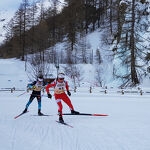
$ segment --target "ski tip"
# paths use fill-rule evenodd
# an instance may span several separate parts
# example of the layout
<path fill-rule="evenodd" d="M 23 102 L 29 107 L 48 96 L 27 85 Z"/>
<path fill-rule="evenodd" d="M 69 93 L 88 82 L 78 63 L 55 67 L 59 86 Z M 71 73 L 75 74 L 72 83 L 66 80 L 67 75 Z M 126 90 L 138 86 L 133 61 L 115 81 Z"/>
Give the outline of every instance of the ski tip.
<path fill-rule="evenodd" d="M 92 114 L 92 116 L 108 116 L 110 115 L 98 114 Z"/>
<path fill-rule="evenodd" d="M 16 119 L 24 114 L 26 114 L 28 112 L 30 112 L 28 111 L 25 113 L 23 113 L 20 114 L 14 117 L 14 119 Z"/>
<path fill-rule="evenodd" d="M 14 119 L 16 119 L 22 115 L 17 115 L 19 116 L 15 116 Z"/>
<path fill-rule="evenodd" d="M 73 114 L 69 113 L 65 113 L 61 115 L 77 115 L 90 116 L 108 116 L 110 115 L 102 114 L 93 114 L 85 113 Z"/>

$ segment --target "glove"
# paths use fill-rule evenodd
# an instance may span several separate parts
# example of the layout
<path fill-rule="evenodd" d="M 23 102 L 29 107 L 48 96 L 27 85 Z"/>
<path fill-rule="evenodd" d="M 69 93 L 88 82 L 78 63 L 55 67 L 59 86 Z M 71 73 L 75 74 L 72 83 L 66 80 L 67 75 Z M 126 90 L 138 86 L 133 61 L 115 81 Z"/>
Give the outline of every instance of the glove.
<path fill-rule="evenodd" d="M 32 88 L 32 85 L 28 84 L 27 87 L 28 88 Z"/>
<path fill-rule="evenodd" d="M 48 98 L 50 98 L 51 100 L 52 96 L 51 94 L 50 94 L 48 94 Z"/>
<path fill-rule="evenodd" d="M 67 93 L 70 97 L 71 95 L 70 91 L 67 91 Z"/>

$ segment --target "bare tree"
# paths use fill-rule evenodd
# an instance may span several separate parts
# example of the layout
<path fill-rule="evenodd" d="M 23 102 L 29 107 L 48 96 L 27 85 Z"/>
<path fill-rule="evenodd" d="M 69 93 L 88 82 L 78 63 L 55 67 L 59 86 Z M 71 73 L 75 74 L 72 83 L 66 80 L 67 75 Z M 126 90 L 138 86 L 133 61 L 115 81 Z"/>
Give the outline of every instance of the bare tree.
<path fill-rule="evenodd" d="M 83 73 L 82 69 L 78 66 L 74 64 L 68 64 L 65 68 L 64 66 L 64 70 L 65 74 L 71 78 L 74 84 L 74 88 L 78 86 L 77 85 L 80 87 L 80 83 L 83 79 Z"/>
<path fill-rule="evenodd" d="M 96 72 L 95 77 L 97 82 L 100 87 L 103 87 L 105 83 L 104 82 L 102 78 L 103 69 L 102 68 L 100 65 L 96 65 L 95 72 Z"/>
<path fill-rule="evenodd" d="M 43 65 L 41 58 L 39 54 L 34 54 L 33 56 L 32 54 L 32 59 L 29 61 L 28 62 L 27 69 L 28 75 L 30 79 L 37 79 L 38 75 L 41 74 L 44 76 L 46 76 L 52 73 L 52 65 L 48 63 L 45 62 Z"/>
<path fill-rule="evenodd" d="M 102 62 L 101 54 L 100 51 L 99 47 L 96 51 L 96 54 L 95 59 L 98 64 L 101 64 Z"/>

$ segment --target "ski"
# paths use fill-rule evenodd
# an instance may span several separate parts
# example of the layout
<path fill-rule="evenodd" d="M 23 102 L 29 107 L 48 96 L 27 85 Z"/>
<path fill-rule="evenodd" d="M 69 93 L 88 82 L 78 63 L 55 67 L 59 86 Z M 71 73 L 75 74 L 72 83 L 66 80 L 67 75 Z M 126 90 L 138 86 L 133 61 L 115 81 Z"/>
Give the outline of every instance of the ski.
<path fill-rule="evenodd" d="M 43 116 L 53 116 L 51 115 L 44 114 L 42 115 L 30 115 L 33 116 L 40 116 L 38 117 Z"/>
<path fill-rule="evenodd" d="M 56 121 L 56 122 L 61 124 L 64 125 L 68 126 L 69 127 L 73 128 L 74 127 L 64 122 L 62 122 Z"/>
<path fill-rule="evenodd" d="M 24 114 L 26 114 L 28 112 L 30 111 L 28 111 L 24 113 L 23 112 L 20 114 L 14 117 L 14 119 L 16 119 Z"/>
<path fill-rule="evenodd" d="M 96 114 L 84 113 L 75 114 L 67 113 L 62 114 L 65 115 L 78 115 L 91 116 L 107 116 L 109 115 L 101 114 Z"/>

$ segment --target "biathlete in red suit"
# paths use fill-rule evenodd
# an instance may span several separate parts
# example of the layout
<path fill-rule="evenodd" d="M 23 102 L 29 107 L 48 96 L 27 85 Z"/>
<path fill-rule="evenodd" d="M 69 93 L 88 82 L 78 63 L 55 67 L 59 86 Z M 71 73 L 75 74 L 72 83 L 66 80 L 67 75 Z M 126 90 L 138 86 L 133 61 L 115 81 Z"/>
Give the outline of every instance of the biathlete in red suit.
<path fill-rule="evenodd" d="M 66 95 L 65 90 L 66 88 L 67 92 L 67 93 L 70 97 L 71 95 L 71 94 L 69 90 L 69 87 L 67 81 L 64 81 L 64 79 L 65 75 L 63 73 L 59 73 L 58 76 L 58 77 L 57 81 L 52 82 L 54 83 L 49 84 L 46 86 L 46 90 L 48 95 L 48 98 L 52 98 L 52 96 L 49 92 L 49 88 L 54 87 L 54 95 L 59 108 L 58 107 L 59 119 L 60 122 L 64 122 L 62 115 L 62 109 L 63 107 L 61 101 L 62 100 L 68 105 L 70 109 L 72 114 L 79 114 L 79 112 L 75 111 L 74 110 L 73 106 L 68 96 Z"/>

